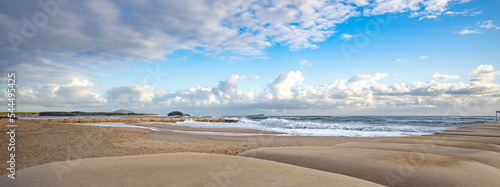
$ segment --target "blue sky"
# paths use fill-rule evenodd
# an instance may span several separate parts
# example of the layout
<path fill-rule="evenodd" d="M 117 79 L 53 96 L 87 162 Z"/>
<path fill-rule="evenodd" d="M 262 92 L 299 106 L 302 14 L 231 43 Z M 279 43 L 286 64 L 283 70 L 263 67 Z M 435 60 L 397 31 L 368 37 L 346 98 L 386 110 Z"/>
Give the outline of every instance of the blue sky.
<path fill-rule="evenodd" d="M 19 111 L 51 111 L 58 110 L 109 111 L 123 108 L 139 112 L 164 113 L 175 110 L 201 115 L 230 115 L 263 113 L 271 115 L 484 115 L 500 109 L 500 70 L 500 2 L 484 0 L 427 0 L 405 1 L 388 0 L 282 1 L 210 1 L 200 0 L 188 2 L 172 1 L 107 1 L 51 1 L 47 4 L 30 2 L 2 2 L 0 8 L 0 53 L 3 57 L 0 61 L 1 73 L 16 71 L 19 78 L 19 97 L 17 106 Z M 26 20 L 38 30 L 31 35 L 26 34 Z"/>

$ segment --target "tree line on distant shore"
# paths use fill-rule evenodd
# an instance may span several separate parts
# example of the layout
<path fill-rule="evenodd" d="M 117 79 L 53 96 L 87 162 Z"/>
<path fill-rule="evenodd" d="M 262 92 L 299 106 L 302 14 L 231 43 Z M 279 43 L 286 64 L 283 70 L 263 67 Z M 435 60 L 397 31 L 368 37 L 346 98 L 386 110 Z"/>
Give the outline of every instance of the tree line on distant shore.
<path fill-rule="evenodd" d="M 120 116 L 127 115 L 153 115 L 151 114 L 144 113 L 126 112 L 121 112 L 123 113 L 115 112 L 89 112 L 75 111 L 69 112 L 55 111 L 51 111 L 49 112 L 15 112 L 14 114 L 17 116 L 111 116 L 122 115 Z M 168 116 L 190 116 L 189 114 L 185 114 L 179 111 L 173 111 L 169 113 L 168 112 Z M 0 112 L 0 116 L 7 116 L 11 113 L 9 112 Z"/>
<path fill-rule="evenodd" d="M 13 113 L 17 116 L 39 116 L 39 113 L 37 112 L 15 112 Z M 0 116 L 7 116 L 12 113 L 8 112 L 0 112 Z"/>
<path fill-rule="evenodd" d="M 126 115 L 150 115 L 152 114 L 140 113 L 123 113 L 103 112 L 89 112 L 74 111 L 70 112 L 15 112 L 14 114 L 17 116 L 107 116 Z M 0 116 L 9 116 L 7 115 L 11 113 L 9 112 L 0 112 Z"/>
<path fill-rule="evenodd" d="M 75 111 L 71 112 L 40 112 L 39 115 L 42 116 L 106 116 L 125 115 L 147 115 L 149 114 L 141 113 L 122 113 L 104 112 L 88 112 Z"/>

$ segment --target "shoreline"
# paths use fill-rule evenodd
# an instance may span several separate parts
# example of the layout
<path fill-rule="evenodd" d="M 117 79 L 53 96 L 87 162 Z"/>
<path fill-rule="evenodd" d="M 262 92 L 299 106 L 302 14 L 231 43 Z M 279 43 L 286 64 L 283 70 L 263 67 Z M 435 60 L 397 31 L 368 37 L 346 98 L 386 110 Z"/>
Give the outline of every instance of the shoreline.
<path fill-rule="evenodd" d="M 340 186 L 347 186 L 354 182 L 363 186 L 387 185 L 392 186 L 493 186 L 500 183 L 500 123 L 493 122 L 468 125 L 435 133 L 431 135 L 398 137 L 391 138 L 383 137 L 334 137 L 278 136 L 274 134 L 251 136 L 235 136 L 201 135 L 154 131 L 147 129 L 125 127 L 121 128 L 43 122 L 19 121 L 16 146 L 16 162 L 20 179 L 12 180 L 6 179 L 7 170 L 3 170 L 0 180 L 9 184 L 35 184 L 21 179 L 21 175 L 35 177 L 44 184 L 85 184 L 89 181 L 101 180 L 106 184 L 123 185 L 122 175 L 131 175 L 136 166 L 130 162 L 137 162 L 143 167 L 154 169 L 161 165 L 161 171 L 140 175 L 129 176 L 137 182 L 145 182 L 144 176 L 157 184 L 168 184 L 158 176 L 180 176 L 197 174 L 201 177 L 188 181 L 177 179 L 175 184 L 202 185 L 223 179 L 227 180 L 228 184 L 243 185 L 258 178 L 267 177 L 269 181 L 279 178 L 278 184 L 283 184 L 289 181 L 305 182 L 294 174 L 258 176 L 263 172 L 277 172 L 273 168 L 291 169 L 312 177 L 328 175 L 337 181 L 350 181 Z M 177 130 L 194 131 L 212 130 L 228 132 L 263 133 L 259 131 L 240 129 L 201 129 L 149 123 L 144 126 L 169 127 Z M 244 174 L 234 174 L 236 170 L 224 173 L 223 178 L 214 178 L 207 174 L 215 172 L 219 176 L 222 163 L 230 162 L 245 167 L 234 167 L 248 172 Z M 72 166 L 64 172 L 62 179 L 50 180 L 61 171 L 56 168 L 62 164 Z M 87 178 L 72 180 L 79 177 L 85 170 Z M 182 167 L 182 171 L 176 170 L 172 174 L 171 167 Z M 206 162 L 212 159 L 217 159 L 222 162 Z M 318 185 L 331 185 L 331 183 L 319 182 Z M 3 129 L 7 121 L 0 120 Z M 5 144 L 6 137 L 2 137 L 0 143 Z M 103 165 L 109 165 L 105 171 L 101 170 Z M 88 163 L 73 166 L 70 163 Z M 5 162 L 6 155 L 2 155 L 2 161 Z M 155 158 L 148 161 L 143 158 Z M 105 180 L 101 176 L 107 176 Z"/>

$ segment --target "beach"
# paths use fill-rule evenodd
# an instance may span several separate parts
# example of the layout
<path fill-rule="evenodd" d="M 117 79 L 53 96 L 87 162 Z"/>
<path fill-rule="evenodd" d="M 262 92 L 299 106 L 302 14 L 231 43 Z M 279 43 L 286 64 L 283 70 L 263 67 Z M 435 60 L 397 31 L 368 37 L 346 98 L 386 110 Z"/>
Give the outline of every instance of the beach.
<path fill-rule="evenodd" d="M 130 123 L 137 126 L 163 128 L 176 131 L 155 131 L 144 128 L 92 126 L 88 124 L 71 124 L 18 120 L 16 131 L 16 159 L 17 179 L 7 178 L 8 170 L 2 169 L 0 180 L 4 185 L 19 186 L 37 184 L 58 186 L 79 185 L 117 186 L 124 185 L 221 186 L 245 185 L 256 186 L 283 186 L 300 185 L 329 186 L 333 185 L 346 186 L 494 186 L 500 182 L 500 123 L 493 122 L 462 127 L 443 131 L 430 135 L 387 138 L 381 137 L 345 137 L 291 136 L 280 133 L 248 129 L 222 128 L 197 128 L 159 123 Z M 8 134 L 2 133 L 0 144 L 8 145 Z M 9 130 L 5 127 L 8 121 L 3 118 L 0 122 L 3 133 Z M 6 163 L 9 157 L 7 152 L 2 152 L 2 163 Z M 207 130 L 216 134 L 198 134 Z M 217 133 L 233 133 L 229 135 L 217 135 Z"/>
<path fill-rule="evenodd" d="M 20 169 L 59 161 L 106 157 L 147 154 L 187 152 L 206 153 L 229 155 L 236 155 L 248 150 L 264 147 L 280 146 L 321 145 L 327 146 L 352 141 L 371 141 L 379 138 L 321 137 L 285 137 L 263 136 L 223 136 L 186 134 L 167 132 L 158 132 L 145 129 L 131 128 L 101 127 L 82 125 L 74 125 L 61 123 L 37 122 L 26 120 L 18 120 L 16 137 L 17 143 L 16 149 L 17 159 L 17 168 Z M 262 133 L 261 131 L 238 129 L 210 129 L 214 131 L 236 132 L 247 133 Z M 2 133 L 0 141 L 1 145 L 7 145 L 9 139 L 7 133 Z M 2 132 L 7 132 L 7 119 L 0 120 Z M 209 130 L 207 129 L 195 129 L 187 127 L 179 127 L 169 126 L 173 129 L 184 130 Z M 2 152 L 2 163 L 6 162 L 8 152 Z M 8 170 L 1 170 L 2 174 L 6 174 Z M 152 123 L 150 126 L 159 126 Z"/>

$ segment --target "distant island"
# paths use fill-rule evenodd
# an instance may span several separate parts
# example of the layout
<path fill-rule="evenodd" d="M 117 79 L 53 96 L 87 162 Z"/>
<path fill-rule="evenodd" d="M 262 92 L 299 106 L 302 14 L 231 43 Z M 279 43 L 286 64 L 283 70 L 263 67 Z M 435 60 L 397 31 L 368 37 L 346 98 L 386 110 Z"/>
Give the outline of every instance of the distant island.
<path fill-rule="evenodd" d="M 169 113 L 168 112 L 168 116 L 191 116 L 189 114 L 185 114 L 179 111 L 173 111 Z"/>

